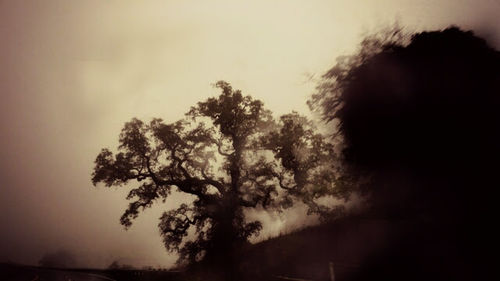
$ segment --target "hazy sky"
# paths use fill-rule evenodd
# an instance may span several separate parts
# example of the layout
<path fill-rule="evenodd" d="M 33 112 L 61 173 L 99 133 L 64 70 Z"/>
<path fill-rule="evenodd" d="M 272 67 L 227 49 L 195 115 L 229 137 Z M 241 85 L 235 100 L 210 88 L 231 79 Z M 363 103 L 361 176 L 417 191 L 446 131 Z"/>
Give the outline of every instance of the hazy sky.
<path fill-rule="evenodd" d="M 337 56 L 352 52 L 364 33 L 396 21 L 412 30 L 437 29 L 456 24 L 466 29 L 472 29 L 500 45 L 500 2 L 493 0 L 411 0 L 249 1 L 161 1 L 91 0 L 74 1 L 60 0 L 0 0 L 0 226 L 0 261 L 8 260 L 36 264 L 43 253 L 65 248 L 83 258 L 86 266 L 105 266 L 115 259 L 138 265 L 170 265 L 176 259 L 164 250 L 157 229 L 158 218 L 163 209 L 177 205 L 175 196 L 163 206 L 146 211 L 129 231 L 124 231 L 118 219 L 128 203 L 124 198 L 128 189 L 93 187 L 90 180 L 93 161 L 102 147 L 116 148 L 119 131 L 124 123 L 134 117 L 145 119 L 160 117 L 168 121 L 178 120 L 196 102 L 217 93 L 210 84 L 221 79 L 231 82 L 233 86 L 264 101 L 268 108 L 279 114 L 294 110 L 307 113 L 305 102 L 314 89 L 314 83 L 307 80 L 307 74 L 319 75 L 332 66 Z M 266 218 L 267 234 L 272 234 L 291 227 L 296 217 L 291 216 L 284 219 Z"/>

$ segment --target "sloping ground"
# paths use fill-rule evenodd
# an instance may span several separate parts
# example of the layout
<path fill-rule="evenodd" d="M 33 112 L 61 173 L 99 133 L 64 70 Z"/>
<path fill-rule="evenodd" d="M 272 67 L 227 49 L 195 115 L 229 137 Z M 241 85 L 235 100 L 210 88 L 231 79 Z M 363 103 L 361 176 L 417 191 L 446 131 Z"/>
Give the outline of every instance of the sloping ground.
<path fill-rule="evenodd" d="M 283 276 L 292 278 L 312 280 L 330 280 L 329 263 L 333 263 L 333 269 L 336 281 L 353 280 L 417 280 L 438 280 L 442 274 L 449 280 L 458 279 L 449 273 L 459 265 L 455 258 L 457 250 L 453 243 L 446 243 L 447 237 L 433 230 L 432 225 L 412 220 L 389 220 L 353 217 L 342 219 L 329 224 L 312 227 L 293 233 L 268 240 L 254 245 L 245 251 L 241 268 L 249 280 L 279 280 L 274 276 Z"/>
<path fill-rule="evenodd" d="M 253 246 L 245 253 L 243 271 L 253 275 L 273 275 L 316 280 L 329 280 L 329 263 L 332 262 L 335 274 L 337 280 L 341 280 L 357 270 L 367 257 L 378 251 L 385 246 L 394 234 L 394 224 L 386 220 L 363 219 L 357 218 L 346 218 L 329 224 L 312 227 L 293 233 L 264 241 Z"/>

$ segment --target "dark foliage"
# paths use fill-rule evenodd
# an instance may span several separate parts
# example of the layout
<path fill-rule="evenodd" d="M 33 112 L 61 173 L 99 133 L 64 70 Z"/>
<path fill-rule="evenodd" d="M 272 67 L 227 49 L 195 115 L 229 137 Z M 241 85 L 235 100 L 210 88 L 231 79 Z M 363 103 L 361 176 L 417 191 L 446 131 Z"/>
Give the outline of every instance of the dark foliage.
<path fill-rule="evenodd" d="M 413 35 L 407 43 L 402 40 L 390 40 L 376 44 L 364 44 L 359 54 L 341 61 L 326 74 L 312 103 L 320 109 L 326 120 L 336 120 L 344 147 L 343 158 L 352 179 L 356 178 L 359 189 L 370 196 L 370 214 L 377 217 L 410 219 L 421 227 L 419 231 L 402 237 L 382 254 L 374 258 L 375 262 L 365 269 L 361 278 L 373 280 L 382 277 L 386 280 L 459 279 L 481 279 L 492 271 L 490 256 L 496 240 L 493 229 L 496 219 L 496 202 L 498 185 L 497 172 L 500 147 L 500 53 L 471 32 L 452 27 L 441 31 L 424 32 Z M 445 250 L 440 247 L 428 247 L 429 242 L 446 245 Z M 441 268 L 434 263 L 441 263 Z"/>

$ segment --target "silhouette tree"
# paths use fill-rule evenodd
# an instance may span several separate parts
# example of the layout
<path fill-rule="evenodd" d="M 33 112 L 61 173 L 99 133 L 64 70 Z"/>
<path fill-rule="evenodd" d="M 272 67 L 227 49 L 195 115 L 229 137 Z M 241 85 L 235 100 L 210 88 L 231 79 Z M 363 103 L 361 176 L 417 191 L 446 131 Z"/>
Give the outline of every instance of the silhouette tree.
<path fill-rule="evenodd" d="M 64 250 L 60 250 L 54 252 L 46 253 L 42 256 L 38 263 L 39 263 L 39 265 L 43 267 L 58 268 L 71 268 L 76 266 L 76 260 L 74 256 L 71 252 Z"/>
<path fill-rule="evenodd" d="M 323 214 L 333 211 L 341 211 L 317 203 L 317 199 L 324 196 L 344 196 L 342 190 L 334 186 L 335 165 L 330 161 L 333 156 L 333 146 L 314 130 L 314 126 L 306 118 L 294 113 L 283 115 L 277 123 L 261 101 L 242 95 L 239 90 L 234 90 L 228 82 L 218 81 L 215 86 L 223 91 L 221 95 L 199 103 L 186 114 L 187 118 L 167 125 L 161 119 L 154 119 L 148 124 L 136 119 L 126 123 L 120 135 L 119 153 L 115 154 L 104 148 L 96 159 L 92 180 L 94 185 L 101 182 L 108 186 L 117 186 L 133 181 L 141 182 L 140 186 L 130 191 L 127 199 L 134 199 L 120 219 L 125 228 L 130 226 L 141 210 L 149 207 L 157 200 L 166 200 L 171 192 L 176 191 L 192 195 L 196 199 L 190 204 L 181 204 L 179 208 L 168 211 L 161 216 L 159 226 L 166 249 L 180 254 L 179 263 L 194 263 L 201 260 L 211 265 L 213 270 L 224 267 L 229 271 L 234 269 L 238 249 L 245 244 L 251 235 L 257 235 L 263 225 L 258 221 L 246 221 L 244 213 L 244 208 L 260 208 L 278 210 L 292 206 L 294 202 L 301 201 L 309 206 L 309 212 Z M 189 240 L 190 229 L 194 230 L 196 238 Z M 232 272 L 226 279 L 235 278 Z"/>
<path fill-rule="evenodd" d="M 465 32 L 455 26 L 441 31 L 423 32 L 404 38 L 399 31 L 376 37 L 370 37 L 364 41 L 358 54 L 344 58 L 325 74 L 311 105 L 320 111 L 326 120 L 336 122 L 343 149 L 343 162 L 354 186 L 369 196 L 372 214 L 385 217 L 413 218 L 422 226 L 411 238 L 407 237 L 389 253 L 401 267 L 412 271 L 411 275 L 391 276 L 395 279 L 415 280 L 428 279 L 482 279 L 493 267 L 488 267 L 487 257 L 496 238 L 491 230 L 496 211 L 495 204 L 497 189 L 496 162 L 500 154 L 500 53 L 470 31 Z M 447 253 L 428 247 L 429 241 L 437 245 L 447 245 Z M 418 275 L 411 264 L 421 264 L 420 273 L 428 269 L 427 274 Z M 441 264 L 441 269 L 429 274 L 432 262 Z M 376 279 L 374 271 L 366 270 L 367 278 Z M 377 264 L 378 274 L 384 271 L 384 266 Z M 460 272 L 456 272 L 457 265 L 466 265 Z M 417 260 L 419 254 L 426 256 Z"/>
<path fill-rule="evenodd" d="M 117 260 L 114 260 L 107 268 L 107 269 L 112 270 L 130 270 L 135 268 L 132 265 L 124 264 L 119 263 Z"/>

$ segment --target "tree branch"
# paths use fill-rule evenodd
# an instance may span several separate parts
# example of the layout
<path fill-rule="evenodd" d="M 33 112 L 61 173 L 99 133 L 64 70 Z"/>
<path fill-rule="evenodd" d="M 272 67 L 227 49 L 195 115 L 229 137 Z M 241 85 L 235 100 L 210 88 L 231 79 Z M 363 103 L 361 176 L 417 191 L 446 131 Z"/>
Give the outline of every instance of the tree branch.
<path fill-rule="evenodd" d="M 235 152 L 231 153 L 227 153 L 222 151 L 222 144 L 221 140 L 217 140 L 219 141 L 215 141 L 215 145 L 216 143 L 218 153 L 223 156 L 228 157 L 232 156 L 234 153 Z"/>
<path fill-rule="evenodd" d="M 285 185 L 283 182 L 283 177 L 282 175 L 275 172 L 273 172 L 273 176 L 277 178 L 279 182 L 279 186 L 283 189 L 291 191 L 296 190 L 298 186 L 296 185 L 290 187 Z"/>

